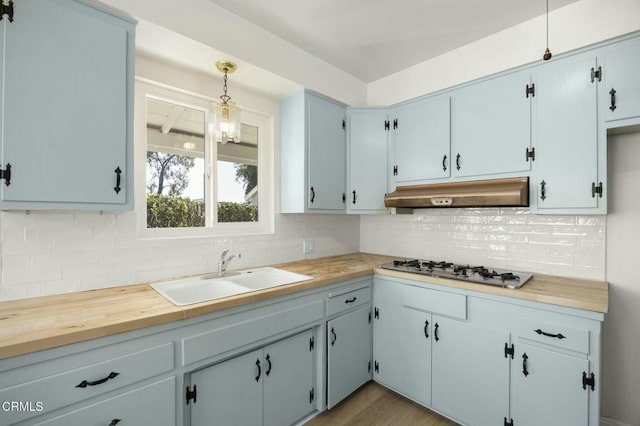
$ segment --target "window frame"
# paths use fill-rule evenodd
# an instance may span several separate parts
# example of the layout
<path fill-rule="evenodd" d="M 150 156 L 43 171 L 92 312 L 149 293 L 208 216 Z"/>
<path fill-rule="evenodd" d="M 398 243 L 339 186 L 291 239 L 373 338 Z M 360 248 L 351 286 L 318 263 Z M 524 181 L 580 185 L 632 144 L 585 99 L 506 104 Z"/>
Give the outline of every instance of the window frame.
<path fill-rule="evenodd" d="M 182 106 L 204 112 L 204 127 L 208 123 L 209 105 L 212 98 L 138 77 L 135 83 L 134 128 L 134 176 L 135 208 L 137 219 L 138 237 L 143 239 L 205 237 L 250 235 L 273 234 L 275 218 L 274 201 L 275 197 L 274 184 L 274 119 L 272 115 L 242 106 L 242 123 L 258 127 L 258 180 L 259 184 L 258 199 L 259 213 L 257 222 L 217 222 L 217 145 L 205 142 L 205 198 L 206 208 L 205 227 L 165 228 L 147 228 L 146 185 L 147 119 L 147 98 Z"/>

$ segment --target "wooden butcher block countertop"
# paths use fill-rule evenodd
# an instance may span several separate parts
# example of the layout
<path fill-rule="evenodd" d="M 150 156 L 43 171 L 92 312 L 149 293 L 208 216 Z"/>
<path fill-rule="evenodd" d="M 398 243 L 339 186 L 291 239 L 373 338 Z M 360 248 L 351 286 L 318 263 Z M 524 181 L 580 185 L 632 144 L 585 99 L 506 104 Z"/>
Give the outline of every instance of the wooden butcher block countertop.
<path fill-rule="evenodd" d="M 390 261 L 393 257 L 362 253 L 337 256 L 272 265 L 293 272 L 314 276 L 313 280 L 296 283 L 186 306 L 176 306 L 165 299 L 147 284 L 140 284 L 19 300 L 0 302 L 0 359 L 11 357 L 124 332 L 185 319 L 208 313 L 369 275 L 374 271 L 382 274 L 439 284 L 447 286 L 604 313 L 607 309 L 608 299 L 608 287 L 606 282 L 592 281 L 537 275 L 521 289 L 512 290 L 397 272 L 376 269 L 377 265 Z"/>

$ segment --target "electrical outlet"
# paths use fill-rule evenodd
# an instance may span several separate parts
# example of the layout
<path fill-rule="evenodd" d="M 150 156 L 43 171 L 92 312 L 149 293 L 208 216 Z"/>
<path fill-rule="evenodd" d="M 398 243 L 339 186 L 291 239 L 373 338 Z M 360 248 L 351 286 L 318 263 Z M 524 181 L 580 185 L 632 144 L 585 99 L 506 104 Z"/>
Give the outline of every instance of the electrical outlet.
<path fill-rule="evenodd" d="M 311 239 L 307 239 L 303 240 L 303 253 L 306 254 L 311 254 L 315 252 L 315 240 Z"/>

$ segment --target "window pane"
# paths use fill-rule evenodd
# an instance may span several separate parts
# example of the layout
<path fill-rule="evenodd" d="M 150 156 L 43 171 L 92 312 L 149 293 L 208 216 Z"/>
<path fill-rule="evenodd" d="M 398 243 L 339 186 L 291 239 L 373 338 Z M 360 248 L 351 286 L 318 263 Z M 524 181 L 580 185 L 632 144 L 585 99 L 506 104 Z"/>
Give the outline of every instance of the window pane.
<path fill-rule="evenodd" d="M 258 221 L 258 127 L 242 124 L 242 141 L 238 143 L 217 144 L 218 156 L 217 160 L 218 214 L 218 222 L 253 222 Z"/>
<path fill-rule="evenodd" d="M 204 112 L 182 106 L 147 98 L 147 143 L 146 166 L 147 210 L 147 228 L 184 227 L 205 227 L 205 177 Z"/>

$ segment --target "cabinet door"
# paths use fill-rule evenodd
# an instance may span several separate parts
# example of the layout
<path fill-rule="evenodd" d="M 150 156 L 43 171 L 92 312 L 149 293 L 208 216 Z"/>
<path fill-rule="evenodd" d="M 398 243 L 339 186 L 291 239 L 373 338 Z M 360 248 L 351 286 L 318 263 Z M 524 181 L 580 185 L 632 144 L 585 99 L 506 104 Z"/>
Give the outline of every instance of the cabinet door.
<path fill-rule="evenodd" d="M 58 417 L 36 424 L 40 426 L 67 426 L 71 425 L 98 426 L 121 424 L 126 425 L 142 425 L 169 426 L 174 425 L 176 420 L 175 411 L 176 398 L 175 393 L 175 377 L 170 377 L 154 383 L 84 407 Z"/>
<path fill-rule="evenodd" d="M 345 210 L 345 204 L 342 197 L 345 192 L 346 172 L 346 139 L 343 124 L 345 120 L 345 109 L 338 105 L 315 96 L 307 94 L 307 111 L 308 175 L 309 193 L 308 208 L 314 210 Z"/>
<path fill-rule="evenodd" d="M 71 1 L 21 0 L 16 7 L 17 16 L 14 22 L 7 24 L 3 40 L 3 77 L 2 164 L 11 163 L 11 186 L 0 185 L 2 201 L 69 203 L 97 203 L 124 204 L 127 198 L 125 180 L 132 178 L 127 175 L 127 142 L 131 132 L 128 125 L 130 114 L 128 69 L 131 59 L 127 47 L 132 41 L 132 26 L 92 7 Z M 114 190 L 118 181 L 116 169 L 121 171 L 120 190 Z"/>
<path fill-rule="evenodd" d="M 606 54 L 604 58 L 603 73 L 604 79 L 603 108 L 605 120 L 610 121 L 640 116 L 640 80 L 638 76 L 640 72 L 640 44 L 637 40 L 633 40 L 622 47 Z"/>
<path fill-rule="evenodd" d="M 509 342 L 510 337 L 509 333 L 483 328 L 470 323 L 441 317 L 433 315 L 432 406 L 437 410 L 464 424 L 481 426 L 485 425 L 502 424 L 509 411 L 509 359 L 504 356 L 504 345 Z"/>
<path fill-rule="evenodd" d="M 327 373 L 328 387 L 328 409 L 332 408 L 339 402 L 365 383 L 371 380 L 372 362 L 372 331 L 370 322 L 371 314 L 371 306 L 366 306 L 355 311 L 332 320 L 327 323 L 328 353 Z"/>
<path fill-rule="evenodd" d="M 531 184 L 531 202 L 538 210 L 553 209 L 586 209 L 599 207 L 597 195 L 592 195 L 592 184 L 598 185 L 599 180 L 598 159 L 597 104 L 597 83 L 591 81 L 591 69 L 596 67 L 595 57 L 588 55 L 580 55 L 539 67 L 535 75 L 536 85 L 536 94 L 534 102 L 534 135 L 535 161 L 533 165 Z"/>
<path fill-rule="evenodd" d="M 516 347 L 516 356 L 512 368 L 512 404 L 514 425 L 523 426 L 536 426 L 548 424 L 567 425 L 588 425 L 588 398 L 590 390 L 582 388 L 582 372 L 589 372 L 589 362 L 585 359 L 575 357 L 519 342 Z"/>
<path fill-rule="evenodd" d="M 384 196 L 387 190 L 387 140 L 388 132 L 384 126 L 387 116 L 386 110 L 370 109 L 358 109 L 348 111 L 348 158 L 349 182 L 347 194 L 347 207 L 350 212 L 360 213 L 365 212 L 387 212 L 384 203 Z"/>
<path fill-rule="evenodd" d="M 279 426 L 292 424 L 315 410 L 315 394 L 313 377 L 314 367 L 314 353 L 310 342 L 313 334 L 310 330 L 263 348 L 264 371 L 264 398 L 263 407 L 264 413 L 263 422 L 264 426 Z"/>
<path fill-rule="evenodd" d="M 393 304 L 380 304 L 376 302 L 377 316 L 374 322 L 374 377 L 376 381 L 422 404 L 431 405 L 431 347 L 432 343 L 431 320 L 430 314 Z"/>
<path fill-rule="evenodd" d="M 266 377 L 265 373 L 266 369 L 262 355 L 262 351 L 255 351 L 195 372 L 191 373 L 191 387 L 197 386 L 197 401 L 190 404 L 192 426 L 210 426 L 213 418 L 216 424 L 235 426 L 250 426 L 262 424 L 262 395 L 263 389 L 262 384 Z"/>
<path fill-rule="evenodd" d="M 529 71 L 521 71 L 467 86 L 456 91 L 453 98 L 452 117 L 453 139 L 452 162 L 454 176 L 461 177 L 489 175 L 530 171 L 530 165 L 526 157 L 526 149 L 531 146 L 531 97 L 526 95 L 526 86 L 531 83 Z"/>
<path fill-rule="evenodd" d="M 394 161 L 393 165 L 397 167 L 397 173 L 395 173 L 395 185 L 410 185 L 420 181 L 450 177 L 450 97 L 439 97 L 419 100 L 395 108 L 390 116 L 394 119 L 390 123 L 393 133 L 393 143 Z"/>

